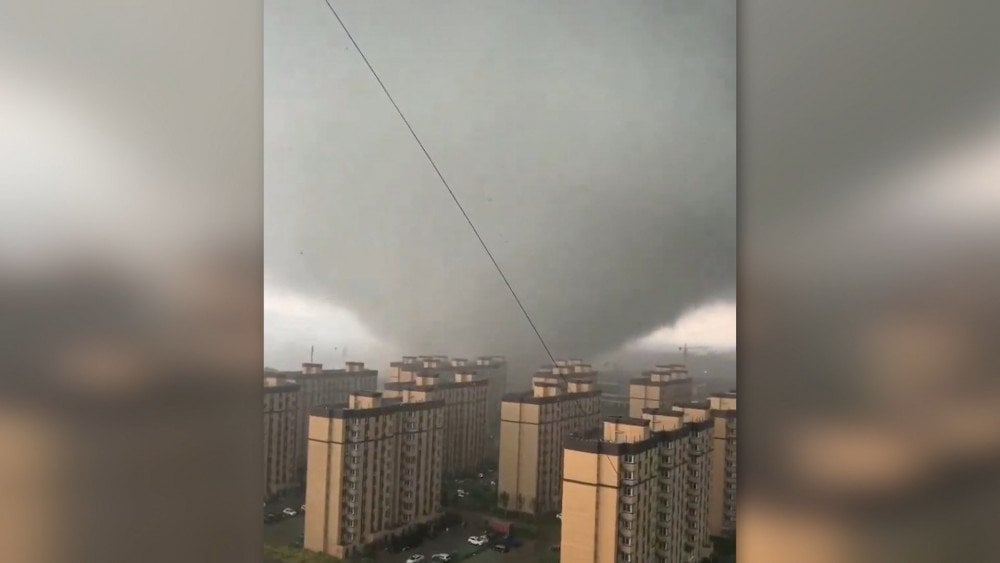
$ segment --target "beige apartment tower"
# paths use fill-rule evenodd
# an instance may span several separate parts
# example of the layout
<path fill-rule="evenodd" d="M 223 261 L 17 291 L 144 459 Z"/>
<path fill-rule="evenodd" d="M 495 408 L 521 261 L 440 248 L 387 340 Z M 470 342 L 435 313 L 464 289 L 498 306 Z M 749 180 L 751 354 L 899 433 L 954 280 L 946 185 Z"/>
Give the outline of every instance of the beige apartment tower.
<path fill-rule="evenodd" d="M 564 454 L 561 555 L 562 560 L 584 563 L 683 563 L 696 562 L 711 554 L 711 545 L 698 535 L 697 512 L 701 512 L 703 522 L 707 517 L 707 498 L 703 498 L 707 481 L 689 460 L 693 456 L 697 457 L 710 428 L 706 422 L 699 422 L 679 411 L 657 411 L 651 408 L 642 418 L 615 418 L 605 420 L 601 433 L 577 436 L 568 440 Z"/>
<path fill-rule="evenodd" d="M 712 536 L 732 536 L 736 532 L 737 440 L 736 392 L 712 394 L 708 400 L 711 415 L 713 419 L 713 443 L 712 486 L 709 515 L 709 531 Z"/>
<path fill-rule="evenodd" d="M 396 399 L 384 399 L 379 392 L 356 392 L 350 394 L 348 405 L 314 407 L 309 416 L 308 457 L 304 548 L 343 559 L 359 553 L 367 545 L 388 540 L 440 516 L 443 439 L 444 435 L 444 403 L 437 401 L 403 403 Z"/>
<path fill-rule="evenodd" d="M 298 486 L 296 451 L 299 433 L 298 418 L 298 400 L 300 388 L 298 384 L 272 377 L 265 377 L 263 395 L 264 467 L 265 485 L 263 498 L 268 499 Z"/>
<path fill-rule="evenodd" d="M 600 393 L 590 381 L 570 381 L 564 386 L 552 383 L 534 383 L 532 391 L 506 395 L 502 404 L 501 416 L 498 500 L 500 508 L 529 514 L 535 514 L 559 511 L 562 500 L 562 450 L 569 435 L 600 428 Z"/>
<path fill-rule="evenodd" d="M 596 386 L 598 373 L 590 365 L 578 359 L 570 359 L 568 360 L 557 360 L 555 364 L 542 367 L 532 377 L 532 383 L 555 384 L 565 389 L 569 381 L 588 382 Z"/>
<path fill-rule="evenodd" d="M 445 408 L 443 459 L 445 475 L 467 475 L 475 472 L 483 463 L 486 451 L 488 394 L 489 382 L 468 369 L 465 360 L 457 359 L 447 362 L 436 359 L 423 360 L 423 367 L 397 371 L 390 374 L 390 380 L 385 385 L 384 397 L 397 398 L 406 403 L 436 401 L 442 402 Z"/>
<path fill-rule="evenodd" d="M 643 372 L 642 377 L 632 379 L 629 383 L 629 417 L 640 418 L 645 408 L 666 409 L 674 405 L 692 400 L 692 382 L 685 367 L 679 364 L 657 365 L 653 370 Z"/>
<path fill-rule="evenodd" d="M 302 364 L 302 371 L 282 372 L 277 376 L 300 384 L 298 417 L 299 435 L 297 450 L 297 461 L 300 468 L 306 464 L 308 414 L 313 406 L 348 403 L 349 393 L 357 391 L 376 391 L 378 371 L 365 368 L 364 362 L 346 362 L 344 369 L 323 369 L 323 364 L 308 362 Z"/>

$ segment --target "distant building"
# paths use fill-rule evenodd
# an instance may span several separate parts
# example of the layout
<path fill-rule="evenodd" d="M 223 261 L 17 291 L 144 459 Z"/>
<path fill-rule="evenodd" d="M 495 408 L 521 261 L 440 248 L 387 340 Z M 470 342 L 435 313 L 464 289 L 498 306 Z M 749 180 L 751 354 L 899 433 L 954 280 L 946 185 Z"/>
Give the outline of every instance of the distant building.
<path fill-rule="evenodd" d="M 569 381 L 588 382 L 596 385 L 598 373 L 588 364 L 578 359 L 571 359 L 567 360 L 557 360 L 555 364 L 542 367 L 532 377 L 532 383 L 555 384 L 565 389 Z"/>
<path fill-rule="evenodd" d="M 443 457 L 445 475 L 463 475 L 472 473 L 480 467 L 485 458 L 487 435 L 487 403 L 489 382 L 471 370 L 464 359 L 445 360 L 429 358 L 419 362 L 419 367 L 414 363 L 404 365 L 400 362 L 393 362 L 389 380 L 385 384 L 384 397 L 397 398 L 406 403 L 416 402 L 439 401 L 445 404 Z"/>
<path fill-rule="evenodd" d="M 710 501 L 709 522 L 709 531 L 714 536 L 732 536 L 736 531 L 737 439 L 736 392 L 712 394 L 708 399 L 710 411 L 713 418 L 713 434 L 712 493 Z"/>
<path fill-rule="evenodd" d="M 653 370 L 644 372 L 641 377 L 630 380 L 629 385 L 629 416 L 635 418 L 641 417 L 643 410 L 648 408 L 659 409 L 667 409 L 674 405 L 692 400 L 692 382 L 685 367 L 679 364 L 657 365 Z"/>
<path fill-rule="evenodd" d="M 310 414 L 304 548 L 344 559 L 359 553 L 367 545 L 397 537 L 440 516 L 445 405 L 438 401 L 403 403 L 398 399 L 385 399 L 380 392 L 363 391 L 350 393 L 348 405 L 314 407 Z"/>
<path fill-rule="evenodd" d="M 298 416 L 299 385 L 279 378 L 264 377 L 263 406 L 264 466 L 265 485 L 263 498 L 270 498 L 298 486 L 296 451 L 299 433 Z"/>
<path fill-rule="evenodd" d="M 689 563 L 712 554 L 707 534 L 701 537 L 699 523 L 707 518 L 707 474 L 701 471 L 700 457 L 704 455 L 711 424 L 679 411 L 657 411 L 650 409 L 642 418 L 622 418 L 606 419 L 600 432 L 576 436 L 568 440 L 564 453 L 561 554 L 562 560 L 584 563 L 625 562 Z"/>
<path fill-rule="evenodd" d="M 566 439 L 572 434 L 600 427 L 600 393 L 592 381 L 571 379 L 566 383 L 535 382 L 532 391 L 506 394 L 502 403 L 498 491 L 500 508 L 531 514 L 559 511 L 561 505 L 563 449 Z"/>
<path fill-rule="evenodd" d="M 300 467 L 305 466 L 307 447 L 306 440 L 307 432 L 308 414 L 314 405 L 347 403 L 349 394 L 355 391 L 375 391 L 377 387 L 378 370 L 366 369 L 363 362 L 345 362 L 345 369 L 323 369 L 323 363 L 302 363 L 302 370 L 281 372 L 277 376 L 297 383 L 301 386 L 298 412 L 299 438 L 296 451 L 297 461 Z"/>
<path fill-rule="evenodd" d="M 489 384 L 487 399 L 487 424 L 488 434 L 494 437 L 489 449 L 495 455 L 497 442 L 496 437 L 499 433 L 501 404 L 504 396 L 507 392 L 508 365 L 504 356 L 481 356 L 475 359 L 473 368 L 478 375 L 488 380 Z"/>

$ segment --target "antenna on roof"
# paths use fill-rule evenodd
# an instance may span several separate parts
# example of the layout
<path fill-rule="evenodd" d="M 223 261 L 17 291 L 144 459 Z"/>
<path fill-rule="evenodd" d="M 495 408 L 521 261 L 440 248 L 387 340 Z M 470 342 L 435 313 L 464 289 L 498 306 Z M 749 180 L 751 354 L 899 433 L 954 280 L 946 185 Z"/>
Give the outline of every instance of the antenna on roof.
<path fill-rule="evenodd" d="M 313 363 L 314 361 L 314 346 L 311 346 L 310 355 L 310 363 Z"/>

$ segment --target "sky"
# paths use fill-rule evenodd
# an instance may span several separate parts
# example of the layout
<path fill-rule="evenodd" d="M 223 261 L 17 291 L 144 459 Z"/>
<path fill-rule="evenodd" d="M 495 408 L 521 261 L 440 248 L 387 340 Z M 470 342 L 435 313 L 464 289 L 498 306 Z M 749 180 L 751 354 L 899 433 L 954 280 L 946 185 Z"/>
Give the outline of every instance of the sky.
<path fill-rule="evenodd" d="M 678 343 L 730 351 L 735 345 L 736 194 L 736 9 L 733 0 L 702 2 L 383 2 L 334 2 L 336 8 L 447 179 L 556 357 L 590 357 L 634 346 L 675 350 Z M 505 355 L 530 366 L 548 361 L 543 348 L 448 193 L 322 0 L 301 2 L 265 1 L 265 364 L 290 369 L 306 359 L 311 345 L 329 364 L 355 358 L 382 365 L 400 354 Z"/>

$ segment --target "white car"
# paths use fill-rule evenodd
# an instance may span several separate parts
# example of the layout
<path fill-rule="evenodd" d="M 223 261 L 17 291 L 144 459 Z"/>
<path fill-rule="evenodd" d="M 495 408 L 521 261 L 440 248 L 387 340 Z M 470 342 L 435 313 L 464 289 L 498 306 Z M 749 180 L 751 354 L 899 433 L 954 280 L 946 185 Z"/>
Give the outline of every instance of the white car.
<path fill-rule="evenodd" d="M 440 561 L 447 562 L 453 559 L 452 555 L 445 553 L 438 553 L 440 554 L 435 554 L 431 556 L 431 560 L 436 561 Z"/>
<path fill-rule="evenodd" d="M 561 512 L 556 515 L 556 517 L 557 519 L 562 520 L 563 515 L 562 514 Z"/>
<path fill-rule="evenodd" d="M 281 512 L 287 516 L 292 517 L 296 516 L 298 514 L 296 510 L 290 507 L 284 508 Z"/>
<path fill-rule="evenodd" d="M 488 543 L 488 536 L 470 536 L 467 541 L 471 544 L 477 546 L 482 546 Z"/>
<path fill-rule="evenodd" d="M 468 493 L 464 490 L 462 489 L 458 489 L 456 493 L 459 498 L 463 498 L 467 496 Z"/>
<path fill-rule="evenodd" d="M 406 559 L 406 563 L 418 563 L 422 562 L 425 558 L 422 554 L 415 554 L 410 556 Z"/>

